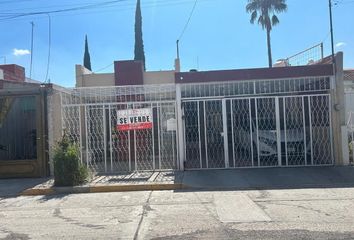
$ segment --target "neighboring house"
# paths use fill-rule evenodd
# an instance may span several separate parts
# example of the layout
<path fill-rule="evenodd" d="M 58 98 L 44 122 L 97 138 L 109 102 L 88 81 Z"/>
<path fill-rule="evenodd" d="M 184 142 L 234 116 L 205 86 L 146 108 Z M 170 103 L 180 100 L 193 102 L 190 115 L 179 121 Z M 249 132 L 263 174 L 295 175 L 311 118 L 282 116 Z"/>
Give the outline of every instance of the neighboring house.
<path fill-rule="evenodd" d="M 2 72 L 2 74 L 0 73 L 0 79 L 16 82 L 24 82 L 25 80 L 25 69 L 22 67 L 18 65 L 14 64 L 7 64 L 3 65 L 0 65 L 0 69 Z M 1 78 L 1 75 L 2 76 L 4 77 Z"/>
<path fill-rule="evenodd" d="M 349 90 L 353 90 L 354 92 L 354 69 L 345 69 L 343 72 L 343 77 L 345 89 Z"/>
<path fill-rule="evenodd" d="M 9 65 L 0 65 L 0 94 L 0 177 L 35 177 L 46 176 L 48 173 L 46 146 L 47 125 L 45 116 L 46 112 L 46 96 L 47 88 L 37 83 L 29 83 L 25 81 L 25 68 L 14 64 Z"/>
<path fill-rule="evenodd" d="M 345 92 L 345 100 L 346 102 L 345 107 L 347 123 L 354 127 L 354 80 L 354 69 L 348 69 L 343 71 L 343 76 Z"/>

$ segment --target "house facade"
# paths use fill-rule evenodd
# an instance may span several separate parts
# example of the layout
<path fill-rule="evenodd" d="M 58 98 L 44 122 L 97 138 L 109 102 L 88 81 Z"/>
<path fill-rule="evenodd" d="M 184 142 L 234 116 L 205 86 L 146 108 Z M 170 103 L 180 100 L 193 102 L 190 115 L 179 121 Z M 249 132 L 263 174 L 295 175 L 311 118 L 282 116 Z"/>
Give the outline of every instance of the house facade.
<path fill-rule="evenodd" d="M 348 149 L 346 135 L 342 54 L 337 53 L 336 70 L 332 64 L 321 64 L 304 66 L 232 70 L 180 72 L 177 63 L 175 71 L 145 72 L 140 61 L 118 61 L 114 63 L 114 74 L 97 74 L 89 72 L 81 66 L 76 66 L 76 88 L 61 95 L 62 107 L 62 128 L 80 147 L 81 160 L 99 172 L 110 172 L 164 169 L 213 169 L 342 165 L 348 164 Z"/>

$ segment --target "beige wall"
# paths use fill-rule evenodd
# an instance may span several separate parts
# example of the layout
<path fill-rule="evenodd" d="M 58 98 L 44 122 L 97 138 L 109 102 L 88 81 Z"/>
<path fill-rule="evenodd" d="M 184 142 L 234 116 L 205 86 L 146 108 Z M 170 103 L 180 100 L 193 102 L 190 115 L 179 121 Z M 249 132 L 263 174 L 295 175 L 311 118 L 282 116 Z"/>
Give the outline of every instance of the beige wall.
<path fill-rule="evenodd" d="M 76 65 L 76 87 L 94 87 L 115 86 L 115 77 L 114 73 L 109 73 L 97 74 L 93 73 L 81 65 Z M 158 71 L 144 72 L 143 74 L 144 80 L 144 84 L 171 84 L 175 83 L 175 72 L 173 69 L 168 71 Z"/>
<path fill-rule="evenodd" d="M 162 71 L 148 72 L 144 72 L 144 84 L 168 84 L 175 83 L 175 71 L 171 70 L 173 71 Z"/>
<path fill-rule="evenodd" d="M 3 70 L 1 68 L 0 71 L 0 80 L 4 80 Z"/>
<path fill-rule="evenodd" d="M 114 73 L 109 73 L 97 74 L 93 73 L 81 65 L 76 65 L 76 87 L 90 87 L 103 86 L 114 86 L 115 84 L 115 78 Z"/>

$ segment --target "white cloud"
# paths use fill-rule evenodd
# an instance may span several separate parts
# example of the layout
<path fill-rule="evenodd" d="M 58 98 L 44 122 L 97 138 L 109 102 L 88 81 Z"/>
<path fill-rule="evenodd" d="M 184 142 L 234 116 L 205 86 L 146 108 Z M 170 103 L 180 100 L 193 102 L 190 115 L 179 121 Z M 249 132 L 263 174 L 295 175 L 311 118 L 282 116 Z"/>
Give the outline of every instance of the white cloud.
<path fill-rule="evenodd" d="M 29 55 L 30 53 L 30 51 L 26 49 L 19 49 L 15 48 L 14 50 L 13 48 L 13 54 L 14 56 L 18 56 Z"/>
<path fill-rule="evenodd" d="M 344 42 L 340 42 L 336 44 L 336 48 L 340 48 L 345 46 L 348 45 Z"/>

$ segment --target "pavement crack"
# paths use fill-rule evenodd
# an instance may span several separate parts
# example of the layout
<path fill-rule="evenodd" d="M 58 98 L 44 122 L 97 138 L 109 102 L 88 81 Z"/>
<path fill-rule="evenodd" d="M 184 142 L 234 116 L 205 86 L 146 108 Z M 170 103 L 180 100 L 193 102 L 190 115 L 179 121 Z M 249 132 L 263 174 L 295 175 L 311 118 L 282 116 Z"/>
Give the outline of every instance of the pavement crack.
<path fill-rule="evenodd" d="M 315 212 L 321 214 L 323 214 L 327 216 L 331 216 L 330 214 L 325 212 L 318 209 L 314 209 L 312 208 L 299 205 L 286 204 L 282 203 L 284 204 L 278 203 L 274 203 L 268 202 L 268 204 L 279 205 L 283 206 L 296 207 L 301 209 L 310 211 Z"/>
<path fill-rule="evenodd" d="M 63 214 L 60 208 L 56 208 L 53 213 L 53 216 L 60 219 L 64 220 L 66 222 L 82 227 L 93 229 L 104 229 L 104 226 L 100 225 L 90 224 L 82 223 L 74 219 L 67 217 L 63 216 Z"/>
<path fill-rule="evenodd" d="M 145 216 L 147 216 L 147 213 L 152 210 L 151 206 L 150 205 L 150 201 L 153 191 L 150 191 L 150 192 L 147 199 L 144 204 L 143 207 L 143 209 L 140 220 L 139 221 L 137 228 L 135 232 L 134 237 L 134 238 L 132 239 L 137 240 L 139 236 L 139 232 L 141 228 L 142 223 Z"/>
<path fill-rule="evenodd" d="M 199 197 L 197 193 L 194 193 L 194 194 L 204 208 L 209 212 L 212 217 L 218 224 L 220 228 L 222 233 L 228 236 L 232 236 L 232 230 L 226 225 L 228 224 L 223 224 L 218 217 L 209 207 L 207 203 L 203 203 L 202 199 Z M 212 199 L 211 203 L 216 209 L 214 195 L 212 195 Z"/>

